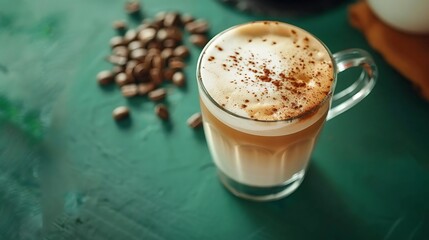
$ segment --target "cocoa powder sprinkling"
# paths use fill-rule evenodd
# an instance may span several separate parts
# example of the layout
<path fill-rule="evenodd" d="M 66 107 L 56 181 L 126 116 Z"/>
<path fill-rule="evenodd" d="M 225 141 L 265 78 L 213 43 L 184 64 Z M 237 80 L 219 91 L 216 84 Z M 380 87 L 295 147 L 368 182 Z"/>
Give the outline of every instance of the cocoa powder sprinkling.
<path fill-rule="evenodd" d="M 214 46 L 220 51 L 223 51 L 223 48 L 217 45 L 218 46 Z"/>
<path fill-rule="evenodd" d="M 329 59 L 324 62 L 311 57 L 319 56 L 317 47 L 314 48 L 315 41 L 310 37 L 301 35 L 301 32 L 295 29 L 289 29 L 291 35 L 289 41 L 293 43 L 292 48 L 282 48 L 284 42 L 279 40 L 278 36 L 272 37 L 268 35 L 255 38 L 243 38 L 245 45 L 229 46 L 226 50 L 220 47 L 225 41 L 213 47 L 213 55 L 209 55 L 208 61 L 212 61 L 216 58 L 213 66 L 219 66 L 211 73 L 222 76 L 217 70 L 228 72 L 225 76 L 229 76 L 228 82 L 232 89 L 226 93 L 232 96 L 238 95 L 242 97 L 249 96 L 250 98 L 242 98 L 241 102 L 234 102 L 234 98 L 224 98 L 218 103 L 223 107 L 230 110 L 236 108 L 247 113 L 249 117 L 259 119 L 286 119 L 302 113 L 317 106 L 324 91 L 329 93 L 330 86 L 323 79 L 334 81 L 332 77 L 326 78 L 333 70 L 326 71 L 330 65 Z M 252 41 L 267 47 L 268 51 L 255 48 Z M 269 50 L 274 48 L 282 50 L 270 52 Z M 315 89 L 320 85 L 321 90 Z"/>

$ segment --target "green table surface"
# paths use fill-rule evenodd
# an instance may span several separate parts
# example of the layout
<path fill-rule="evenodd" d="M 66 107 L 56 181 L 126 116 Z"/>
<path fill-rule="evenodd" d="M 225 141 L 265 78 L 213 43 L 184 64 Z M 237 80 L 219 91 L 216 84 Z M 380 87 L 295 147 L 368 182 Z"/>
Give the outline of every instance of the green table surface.
<path fill-rule="evenodd" d="M 111 27 L 113 20 L 124 19 L 132 23 L 123 10 L 124 0 L 80 0 L 66 1 L 44 0 L 0 0 L 0 240 L 35 239 L 128 239 L 187 239 L 429 239 L 429 104 L 417 95 L 412 85 L 371 48 L 361 33 L 351 27 L 347 20 L 348 1 L 328 11 L 301 17 L 274 17 L 242 13 L 215 0 L 142 0 L 144 15 L 150 17 L 160 11 L 175 10 L 208 20 L 211 24 L 210 37 L 235 24 L 264 19 L 285 21 L 306 29 L 318 36 L 334 52 L 353 47 L 365 49 L 372 54 L 379 68 L 379 81 L 371 94 L 354 108 L 328 122 L 321 135 L 303 183 L 295 193 L 279 201 L 265 203 L 251 202 L 239 199 L 227 192 L 219 182 L 206 145 L 203 129 L 189 129 L 185 120 L 199 108 L 195 70 L 200 49 L 190 45 L 191 55 L 185 72 L 189 82 L 184 89 L 168 86 L 171 123 L 163 123 L 153 114 L 153 103 L 140 99 L 128 100 L 122 97 L 117 88 L 100 89 L 94 78 L 98 72 L 112 66 L 103 59 L 109 52 L 108 40 L 116 34 Z M 124 104 L 131 108 L 132 118 L 129 124 L 117 125 L 111 116 L 112 108 Z"/>

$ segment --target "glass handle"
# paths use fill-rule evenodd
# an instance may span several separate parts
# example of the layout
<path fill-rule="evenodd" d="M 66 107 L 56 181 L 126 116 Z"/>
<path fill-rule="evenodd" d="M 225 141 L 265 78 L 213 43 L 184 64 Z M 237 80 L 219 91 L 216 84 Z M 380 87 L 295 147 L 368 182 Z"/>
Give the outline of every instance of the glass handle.
<path fill-rule="evenodd" d="M 378 74 L 377 68 L 371 56 L 366 51 L 359 49 L 348 49 L 334 54 L 333 58 L 336 64 L 338 73 L 346 70 L 352 67 L 359 67 L 363 69 L 359 77 L 355 82 L 345 89 L 335 94 L 332 98 L 331 108 L 328 113 L 327 120 L 329 120 L 348 110 L 365 98 L 371 91 L 375 85 Z"/>

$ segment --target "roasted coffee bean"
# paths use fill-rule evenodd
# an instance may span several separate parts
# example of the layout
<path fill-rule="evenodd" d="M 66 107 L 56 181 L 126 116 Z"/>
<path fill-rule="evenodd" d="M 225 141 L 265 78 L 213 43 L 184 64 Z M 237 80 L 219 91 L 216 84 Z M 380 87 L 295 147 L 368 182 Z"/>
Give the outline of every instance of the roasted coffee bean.
<path fill-rule="evenodd" d="M 143 44 L 146 44 L 155 39 L 157 34 L 157 30 L 154 28 L 147 28 L 142 30 L 138 33 L 138 37 Z"/>
<path fill-rule="evenodd" d="M 167 39 L 163 42 L 163 46 L 166 48 L 175 48 L 178 44 L 178 42 L 176 40 L 172 39 Z"/>
<path fill-rule="evenodd" d="M 166 96 L 167 93 L 165 89 L 163 88 L 159 88 L 154 90 L 148 93 L 149 98 L 153 101 L 158 101 L 163 100 Z"/>
<path fill-rule="evenodd" d="M 189 50 L 186 46 L 182 45 L 179 46 L 175 48 L 173 54 L 174 52 L 174 56 L 181 57 L 181 58 L 185 58 L 189 56 Z"/>
<path fill-rule="evenodd" d="M 159 85 L 162 84 L 163 80 L 163 73 L 161 69 L 159 68 L 152 68 L 149 73 L 150 74 L 150 78 L 155 85 Z"/>
<path fill-rule="evenodd" d="M 153 19 L 152 19 L 147 18 L 142 21 L 142 25 L 146 26 L 146 28 L 152 28 L 156 30 L 160 29 L 162 26 L 162 21 L 157 20 Z"/>
<path fill-rule="evenodd" d="M 125 21 L 121 20 L 118 20 L 113 22 L 113 27 L 118 33 L 122 35 L 123 34 L 125 33 L 128 27 Z"/>
<path fill-rule="evenodd" d="M 161 50 L 157 48 L 149 48 L 148 51 L 148 55 L 159 55 L 161 52 Z"/>
<path fill-rule="evenodd" d="M 185 25 L 189 23 L 194 21 L 195 20 L 194 17 L 189 14 L 182 14 L 181 17 L 181 21 L 183 25 Z"/>
<path fill-rule="evenodd" d="M 142 23 L 135 28 L 135 29 L 137 32 L 138 33 L 147 28 L 153 28 L 153 26 L 152 26 L 148 23 L 143 23 L 142 21 Z"/>
<path fill-rule="evenodd" d="M 189 41 L 193 44 L 197 46 L 202 48 L 203 47 L 207 44 L 208 40 L 206 36 L 201 34 L 193 34 L 189 37 Z"/>
<path fill-rule="evenodd" d="M 140 14 L 140 8 L 141 10 L 140 3 L 137 1 L 128 1 L 130 2 L 126 2 L 125 7 L 125 11 L 129 14 L 131 15 Z"/>
<path fill-rule="evenodd" d="M 168 33 L 167 29 L 163 28 L 161 29 L 159 29 L 156 36 L 157 40 L 161 42 L 165 41 L 168 37 Z"/>
<path fill-rule="evenodd" d="M 164 27 L 163 20 L 164 19 L 158 19 L 160 20 L 154 19 L 153 22 L 154 27 L 158 30 Z"/>
<path fill-rule="evenodd" d="M 161 104 L 157 104 L 155 107 L 155 112 L 158 117 L 164 120 L 170 119 L 169 118 L 169 112 L 167 107 L 165 106 L 167 105 Z"/>
<path fill-rule="evenodd" d="M 130 116 L 130 112 L 128 108 L 124 106 L 120 106 L 114 109 L 112 114 L 113 118 L 117 121 L 127 118 Z"/>
<path fill-rule="evenodd" d="M 183 69 L 186 65 L 181 58 L 175 57 L 174 57 L 169 60 L 168 67 L 172 69 Z"/>
<path fill-rule="evenodd" d="M 125 67 L 124 66 L 120 66 L 117 65 L 113 66 L 111 73 L 112 71 L 113 76 L 115 76 L 120 73 L 125 71 Z"/>
<path fill-rule="evenodd" d="M 196 128 L 201 126 L 202 124 L 202 117 L 201 113 L 197 112 L 190 116 L 187 120 L 187 125 L 192 128 Z"/>
<path fill-rule="evenodd" d="M 152 41 L 148 43 L 147 46 L 148 49 L 156 49 L 161 50 L 163 47 L 162 43 L 158 41 Z"/>
<path fill-rule="evenodd" d="M 153 48 L 148 50 L 148 54 L 144 62 L 146 65 L 147 66 L 151 68 L 152 67 L 156 67 L 161 68 L 162 64 L 162 60 L 161 62 L 159 61 L 163 59 L 158 59 L 162 57 L 160 57 L 160 50 L 155 48 Z"/>
<path fill-rule="evenodd" d="M 137 48 L 139 49 L 134 49 L 130 54 L 130 58 L 138 61 L 144 61 L 145 57 L 148 55 L 148 51 L 146 49 L 142 48 Z"/>
<path fill-rule="evenodd" d="M 163 20 L 163 24 L 165 27 L 180 26 L 181 24 L 181 17 L 179 13 L 175 12 L 170 12 L 165 15 Z"/>
<path fill-rule="evenodd" d="M 137 95 L 138 93 L 138 89 L 136 84 L 125 84 L 127 85 L 123 85 L 121 88 L 122 95 L 125 97 L 132 97 Z"/>
<path fill-rule="evenodd" d="M 124 72 L 120 72 L 122 73 L 118 73 L 115 77 L 115 81 L 118 86 L 123 86 L 132 82 L 132 81 L 131 77 Z"/>
<path fill-rule="evenodd" d="M 115 36 L 110 39 L 110 44 L 111 48 L 113 48 L 118 46 L 122 46 L 126 45 L 126 43 L 123 37 L 121 36 Z"/>
<path fill-rule="evenodd" d="M 164 79 L 170 81 L 172 81 L 172 77 L 176 71 L 175 69 L 167 68 L 163 70 L 164 75 Z"/>
<path fill-rule="evenodd" d="M 155 14 L 154 21 L 163 21 L 165 18 L 167 14 L 167 12 L 165 11 L 161 11 L 159 12 L 158 12 Z"/>
<path fill-rule="evenodd" d="M 199 19 L 186 24 L 185 27 L 185 29 L 189 32 L 193 34 L 206 34 L 209 29 L 209 25 L 207 21 Z"/>
<path fill-rule="evenodd" d="M 105 70 L 98 73 L 96 78 L 99 85 L 106 85 L 114 81 L 114 76 L 112 72 L 108 70 Z"/>
<path fill-rule="evenodd" d="M 184 72 L 177 71 L 179 72 L 175 72 L 172 77 L 172 82 L 177 86 L 181 87 L 185 85 L 185 83 L 186 79 L 184 74 L 182 73 Z"/>
<path fill-rule="evenodd" d="M 136 49 L 142 48 L 144 47 L 142 43 L 140 41 L 136 40 L 132 41 L 128 44 L 128 46 L 129 51 L 132 51 Z"/>
<path fill-rule="evenodd" d="M 125 67 L 125 73 L 126 73 L 130 76 L 134 75 L 133 74 L 134 67 L 138 64 L 138 61 L 134 60 L 129 60 L 131 61 L 128 61 Z"/>
<path fill-rule="evenodd" d="M 168 28 L 163 28 L 158 31 L 157 35 L 157 39 L 162 42 L 168 39 L 172 39 L 177 42 L 183 41 L 182 40 L 182 35 L 183 35 L 179 28 L 175 27 L 170 27 Z"/>
<path fill-rule="evenodd" d="M 125 46 L 117 46 L 112 49 L 112 53 L 115 55 L 123 57 L 128 58 L 129 52 L 128 48 Z"/>
<path fill-rule="evenodd" d="M 144 96 L 142 95 L 146 95 L 150 92 L 155 89 L 156 85 L 152 82 L 148 82 L 146 83 L 142 83 L 138 84 L 138 94 Z"/>
<path fill-rule="evenodd" d="M 161 69 L 165 66 L 162 65 L 164 65 L 163 60 L 160 54 L 157 54 L 153 56 L 151 66 L 154 68 Z"/>
<path fill-rule="evenodd" d="M 181 42 L 182 40 L 182 36 L 183 36 L 182 32 L 179 28 L 175 27 L 169 27 L 171 28 L 167 28 L 167 30 L 168 34 L 167 39 L 172 39 L 176 41 L 177 42 Z"/>
<path fill-rule="evenodd" d="M 122 66 L 126 65 L 127 61 L 127 58 L 125 57 L 120 56 L 116 55 L 109 55 L 111 56 L 107 56 L 106 59 L 109 62 L 116 65 Z"/>
<path fill-rule="evenodd" d="M 161 51 L 161 55 L 160 53 L 162 59 L 163 59 L 164 62 L 168 62 L 168 61 L 172 56 L 173 58 L 173 49 L 171 48 L 165 48 Z"/>
<path fill-rule="evenodd" d="M 143 64 L 144 64 L 146 68 L 150 69 L 152 66 L 152 60 L 155 54 L 151 52 L 151 53 L 148 54 L 144 60 Z"/>
<path fill-rule="evenodd" d="M 137 40 L 137 36 L 138 36 L 137 32 L 134 29 L 130 29 L 125 33 L 124 38 L 127 44 L 133 41 Z"/>
<path fill-rule="evenodd" d="M 143 63 L 139 63 L 133 68 L 133 72 L 132 73 L 134 77 L 135 77 L 137 81 L 141 82 L 145 82 L 150 81 L 149 76 L 149 70 L 150 70 L 148 66 L 147 66 Z"/>

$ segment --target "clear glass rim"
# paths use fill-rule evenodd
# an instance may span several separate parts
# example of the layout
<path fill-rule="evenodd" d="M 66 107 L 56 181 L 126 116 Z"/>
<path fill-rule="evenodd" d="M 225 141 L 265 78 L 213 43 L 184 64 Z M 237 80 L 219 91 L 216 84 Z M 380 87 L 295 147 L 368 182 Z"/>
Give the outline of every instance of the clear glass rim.
<path fill-rule="evenodd" d="M 205 46 L 202 50 L 197 62 L 196 75 L 199 87 L 202 89 L 205 95 L 210 101 L 213 104 L 219 109 L 228 114 L 237 118 L 257 122 L 265 122 L 270 123 L 281 122 L 286 123 L 295 121 L 312 115 L 324 105 L 331 97 L 334 91 L 336 83 L 337 75 L 337 66 L 332 54 L 328 47 L 317 37 L 311 33 L 306 30 L 294 25 L 288 23 L 277 21 L 272 21 L 268 20 L 266 21 L 255 21 L 239 24 L 226 29 L 215 35 Z M 230 111 L 219 105 L 213 97 L 209 93 L 205 87 L 202 80 L 201 73 L 201 63 L 206 51 L 215 40 L 227 32 L 239 27 L 251 24 L 258 23 L 262 23 L 265 22 L 276 22 L 281 24 L 285 24 L 296 28 L 308 34 L 319 42 L 324 48 L 328 53 L 332 63 L 333 69 L 333 79 L 334 79 L 329 92 L 322 100 L 320 103 L 311 109 L 300 114 L 289 118 L 277 120 L 261 120 L 243 116 Z"/>

